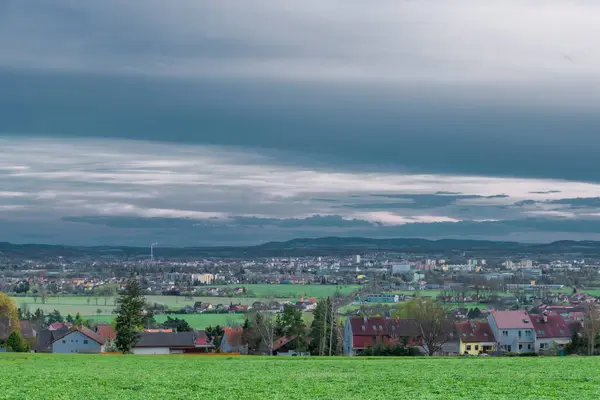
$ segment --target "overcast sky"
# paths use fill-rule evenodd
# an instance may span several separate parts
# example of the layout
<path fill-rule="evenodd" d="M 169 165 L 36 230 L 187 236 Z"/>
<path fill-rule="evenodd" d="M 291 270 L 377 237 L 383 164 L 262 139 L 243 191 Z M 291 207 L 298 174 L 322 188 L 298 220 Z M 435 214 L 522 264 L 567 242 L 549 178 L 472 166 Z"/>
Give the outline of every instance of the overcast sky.
<path fill-rule="evenodd" d="M 500 239 L 536 242 L 564 239 L 600 239 L 600 2 L 589 0 L 386 1 L 332 0 L 245 1 L 159 0 L 5 0 L 0 2 L 0 241 L 48 243 L 145 245 L 157 241 L 164 245 L 236 245 L 299 237 L 344 236 Z"/>

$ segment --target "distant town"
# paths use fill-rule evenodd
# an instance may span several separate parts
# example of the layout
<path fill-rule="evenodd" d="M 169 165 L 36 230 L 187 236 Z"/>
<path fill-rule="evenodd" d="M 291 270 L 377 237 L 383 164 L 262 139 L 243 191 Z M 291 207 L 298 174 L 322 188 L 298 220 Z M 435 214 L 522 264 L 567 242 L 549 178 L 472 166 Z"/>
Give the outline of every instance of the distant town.
<path fill-rule="evenodd" d="M 0 290 L 17 304 L 20 332 L 30 351 L 69 353 L 97 353 L 114 351 L 115 326 L 118 298 L 132 275 L 142 289 L 146 303 L 144 328 L 133 352 L 139 354 L 166 354 L 194 352 L 227 352 L 245 354 L 308 355 L 418 355 L 469 355 L 597 353 L 600 318 L 596 307 L 600 294 L 600 259 L 566 256 L 549 257 L 545 255 L 522 258 L 492 251 L 489 258 L 471 258 L 469 251 L 407 253 L 391 251 L 365 251 L 360 254 L 274 257 L 165 257 L 157 247 L 147 254 L 126 255 L 105 251 L 102 255 L 65 251 L 43 248 L 43 254 L 3 251 L 0 255 Z M 422 314 L 429 304 L 442 311 L 443 317 L 438 331 L 432 333 L 431 316 Z M 9 321 L 0 321 L 0 337 L 5 343 L 10 331 Z M 316 319 L 328 321 L 326 332 L 313 333 Z M 280 322 L 288 317 L 300 321 L 294 328 Z M 327 342 L 316 345 L 323 334 Z"/>

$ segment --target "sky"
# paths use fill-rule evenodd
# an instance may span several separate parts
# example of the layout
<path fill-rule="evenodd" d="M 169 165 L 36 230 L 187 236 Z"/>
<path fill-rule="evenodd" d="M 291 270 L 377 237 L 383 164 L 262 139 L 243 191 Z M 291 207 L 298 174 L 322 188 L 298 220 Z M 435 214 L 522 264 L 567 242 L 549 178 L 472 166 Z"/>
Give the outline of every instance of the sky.
<path fill-rule="evenodd" d="M 429 0 L 290 0 L 286 2 L 229 0 L 131 0 L 5 0 L 0 3 L 0 242 L 84 245 L 191 246 L 249 245 L 305 237 L 337 236 L 451 238 L 547 242 L 557 240 L 600 240 L 600 40 L 600 2 L 589 0 L 459 0 L 448 2 Z"/>

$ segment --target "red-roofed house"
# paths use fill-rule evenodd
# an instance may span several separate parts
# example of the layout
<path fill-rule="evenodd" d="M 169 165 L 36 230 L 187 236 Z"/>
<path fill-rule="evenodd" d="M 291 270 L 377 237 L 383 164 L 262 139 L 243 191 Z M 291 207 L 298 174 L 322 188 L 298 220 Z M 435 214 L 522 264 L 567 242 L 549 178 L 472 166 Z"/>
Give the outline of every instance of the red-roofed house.
<path fill-rule="evenodd" d="M 492 311 L 488 316 L 488 321 L 497 343 L 497 349 L 500 351 L 518 353 L 535 351 L 535 338 L 534 327 L 531 321 L 530 315 L 524 310 L 515 310 L 511 311 Z"/>
<path fill-rule="evenodd" d="M 465 321 L 463 322 L 457 322 L 455 325 L 460 341 L 460 348 L 459 353 L 473 355 L 486 354 L 495 351 L 496 347 L 496 341 L 489 323 L 487 322 Z"/>
<path fill-rule="evenodd" d="M 220 348 L 222 353 L 234 353 L 247 354 L 248 350 L 246 345 L 243 344 L 243 328 L 234 328 L 226 327 L 222 329 L 224 331 L 222 339 Z"/>
<path fill-rule="evenodd" d="M 200 331 L 196 331 L 194 339 L 194 345 L 196 349 L 200 352 L 207 352 L 215 348 L 214 344 L 209 339 L 206 333 L 206 331 L 202 330 L 198 330 Z"/>
<path fill-rule="evenodd" d="M 546 351 L 551 349 L 555 344 L 559 349 L 570 342 L 572 334 L 570 329 L 567 323 L 561 315 L 532 315 L 530 317 L 535 329 L 536 343 L 536 351 Z"/>
<path fill-rule="evenodd" d="M 385 318 L 377 317 L 370 317 L 364 316 L 362 317 L 348 317 L 345 324 L 343 343 L 343 351 L 344 355 L 355 355 L 360 353 L 365 349 L 380 344 L 389 342 L 391 338 L 388 328 L 388 322 Z"/>

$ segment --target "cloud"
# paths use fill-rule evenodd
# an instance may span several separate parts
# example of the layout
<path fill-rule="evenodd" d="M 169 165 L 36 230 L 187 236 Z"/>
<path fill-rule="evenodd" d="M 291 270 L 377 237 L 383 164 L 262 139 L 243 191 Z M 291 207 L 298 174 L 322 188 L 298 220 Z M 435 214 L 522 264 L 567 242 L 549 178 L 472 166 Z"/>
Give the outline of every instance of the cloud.
<path fill-rule="evenodd" d="M 179 239 L 191 245 L 214 243 L 251 243 L 283 237 L 357 234 L 384 237 L 396 235 L 420 235 L 440 237 L 447 235 L 485 235 L 489 237 L 511 236 L 509 226 L 520 226 L 515 232 L 534 232 L 531 241 L 555 231 L 541 220 L 572 219 L 571 232 L 576 224 L 594 218 L 594 208 L 570 209 L 566 200 L 600 197 L 600 185 L 565 181 L 449 175 L 433 175 L 368 171 L 360 172 L 321 166 L 313 168 L 299 164 L 281 163 L 280 159 L 231 147 L 197 146 L 118 140 L 87 140 L 3 138 L 0 144 L 5 151 L 0 166 L 7 173 L 0 174 L 0 217 L 5 221 L 0 229 L 0 240 L 32 240 L 34 233 L 42 235 L 55 231 L 56 240 L 94 243 L 101 238 L 121 239 L 126 243 L 143 243 L 155 236 L 175 244 Z M 537 188 L 550 188 L 570 197 L 555 204 L 555 193 L 531 195 Z M 529 220 L 535 214 L 536 222 L 526 226 L 507 221 Z M 35 220 L 35 232 L 28 227 Z M 593 233 L 588 227 L 583 232 Z"/>

